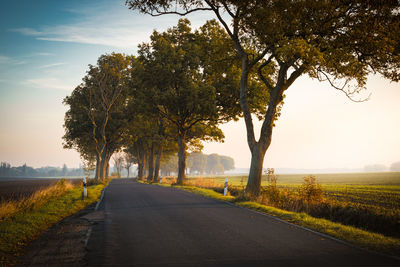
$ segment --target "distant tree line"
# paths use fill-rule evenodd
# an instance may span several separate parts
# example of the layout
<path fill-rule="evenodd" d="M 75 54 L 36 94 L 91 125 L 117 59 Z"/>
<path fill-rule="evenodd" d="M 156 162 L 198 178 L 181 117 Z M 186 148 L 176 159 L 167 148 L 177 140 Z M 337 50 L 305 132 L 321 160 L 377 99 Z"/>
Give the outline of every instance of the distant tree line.
<path fill-rule="evenodd" d="M 208 155 L 201 152 L 193 152 L 188 155 L 186 169 L 186 173 L 192 175 L 215 174 L 224 174 L 225 171 L 232 170 L 235 168 L 234 163 L 234 159 L 228 156 L 213 154 Z M 177 155 L 172 155 L 164 159 L 161 163 L 161 175 L 166 176 L 172 175 L 177 173 L 178 169 L 178 159 Z"/>
<path fill-rule="evenodd" d="M 58 167 L 49 167 L 51 166 L 45 167 L 35 168 L 28 166 L 25 163 L 21 166 L 15 167 L 11 166 L 8 162 L 0 162 L 0 177 L 56 177 L 77 176 L 81 176 L 84 174 L 82 168 L 68 168 L 65 163 L 62 168 Z"/>
<path fill-rule="evenodd" d="M 400 161 L 399 161 L 392 163 L 389 167 L 383 164 L 375 164 L 367 165 L 364 167 L 364 171 L 367 172 L 379 172 L 388 171 L 393 171 L 395 172 L 400 171 Z"/>

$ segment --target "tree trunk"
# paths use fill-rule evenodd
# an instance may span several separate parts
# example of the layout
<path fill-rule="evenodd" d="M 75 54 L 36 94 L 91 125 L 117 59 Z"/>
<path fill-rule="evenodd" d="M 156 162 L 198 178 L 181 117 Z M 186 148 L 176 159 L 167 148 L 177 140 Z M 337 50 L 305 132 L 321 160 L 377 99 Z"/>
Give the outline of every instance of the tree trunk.
<path fill-rule="evenodd" d="M 157 153 L 155 165 L 154 175 L 153 179 L 156 183 L 158 181 L 159 177 L 160 166 L 162 153 L 162 147 L 160 144 L 157 149 Z"/>
<path fill-rule="evenodd" d="M 177 184 L 182 185 L 183 185 L 185 179 L 186 159 L 186 148 L 185 137 L 185 133 L 183 132 L 184 133 L 180 133 L 178 137 L 178 175 Z"/>
<path fill-rule="evenodd" d="M 264 157 L 266 152 L 267 148 L 259 143 L 257 143 L 253 148 L 252 153 L 250 170 L 247 184 L 245 193 L 248 194 L 252 196 L 258 196 L 259 193 L 261 188 L 261 181 L 263 166 Z"/>
<path fill-rule="evenodd" d="M 148 159 L 148 172 L 147 181 L 151 182 L 152 180 L 153 182 L 154 172 L 154 144 L 152 144 L 149 152 Z"/>
<path fill-rule="evenodd" d="M 139 162 L 138 165 L 138 178 L 140 181 L 143 177 L 144 166 L 143 162 Z"/>
<path fill-rule="evenodd" d="M 105 174 L 107 161 L 107 152 L 105 148 L 104 149 L 103 147 L 102 152 L 100 156 L 100 173 L 99 178 L 103 180 L 105 178 Z"/>
<path fill-rule="evenodd" d="M 126 168 L 127 170 L 127 178 L 129 178 L 129 176 L 130 166 Z"/>
<path fill-rule="evenodd" d="M 95 180 L 99 180 L 100 172 L 100 167 L 101 163 L 99 154 L 97 152 L 96 154 L 96 160 L 95 175 Z"/>
<path fill-rule="evenodd" d="M 110 156 L 107 156 L 106 162 L 105 177 L 107 180 L 109 177 L 109 170 L 110 164 L 109 164 L 112 154 L 108 155 Z"/>

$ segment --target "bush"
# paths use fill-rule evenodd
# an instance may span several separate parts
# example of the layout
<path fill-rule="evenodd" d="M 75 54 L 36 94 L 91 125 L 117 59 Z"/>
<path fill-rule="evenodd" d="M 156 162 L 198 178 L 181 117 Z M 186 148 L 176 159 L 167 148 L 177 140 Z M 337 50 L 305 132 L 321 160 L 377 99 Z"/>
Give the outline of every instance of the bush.
<path fill-rule="evenodd" d="M 304 200 L 307 204 L 317 203 L 322 201 L 323 199 L 323 191 L 321 185 L 316 182 L 316 177 L 312 175 L 308 175 L 310 176 L 304 177 L 304 181 L 300 188 L 298 189 L 300 199 Z"/>

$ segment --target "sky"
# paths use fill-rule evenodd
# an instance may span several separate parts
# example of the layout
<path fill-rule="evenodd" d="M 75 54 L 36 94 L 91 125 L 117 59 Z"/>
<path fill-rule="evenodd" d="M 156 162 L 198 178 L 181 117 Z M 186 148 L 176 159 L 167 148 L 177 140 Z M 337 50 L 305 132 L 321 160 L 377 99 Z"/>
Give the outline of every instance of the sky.
<path fill-rule="evenodd" d="M 81 163 L 78 152 L 63 149 L 62 144 L 64 114 L 68 108 L 62 103 L 64 97 L 70 94 L 84 76 L 89 64 L 95 64 L 98 57 L 105 53 L 118 52 L 135 55 L 139 43 L 147 42 L 153 30 L 163 31 L 176 24 L 179 18 L 175 16 L 153 17 L 129 10 L 124 4 L 125 0 L 108 0 L 90 1 L 86 0 L 60 1 L 41 0 L 33 1 L 3 1 L 0 13 L 0 141 L 0 160 L 15 166 L 25 164 L 35 167 L 48 166 L 62 166 L 77 167 Z M 383 164 L 387 166 L 400 160 L 400 85 L 383 79 L 379 76 L 370 76 L 364 96 L 371 94 L 370 101 L 355 104 L 342 93 L 325 84 L 303 76 L 288 89 L 281 116 L 274 127 L 272 143 L 266 154 L 264 167 L 309 169 L 340 168 L 358 169 L 370 164 Z M 245 122 L 241 120 L 221 125 L 225 135 L 225 143 L 205 143 L 203 153 L 215 153 L 232 156 L 237 167 L 249 167 L 251 155 L 246 140 Z M 211 13 L 195 13 L 188 17 L 194 28 L 201 26 L 208 19 L 214 18 Z M 260 122 L 256 122 L 256 134 L 259 133 Z"/>

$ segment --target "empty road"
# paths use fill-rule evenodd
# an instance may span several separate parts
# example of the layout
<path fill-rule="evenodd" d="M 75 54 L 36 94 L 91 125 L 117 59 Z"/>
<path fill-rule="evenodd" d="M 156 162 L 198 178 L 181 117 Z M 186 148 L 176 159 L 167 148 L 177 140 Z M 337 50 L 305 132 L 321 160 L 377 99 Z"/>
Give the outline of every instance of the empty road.
<path fill-rule="evenodd" d="M 104 221 L 94 226 L 88 242 L 87 262 L 89 266 L 340 266 L 400 266 L 400 261 L 384 256 L 358 249 L 264 215 L 223 202 L 207 198 L 177 189 L 137 183 L 132 179 L 114 179 L 107 188 L 99 209 L 104 212 Z"/>

